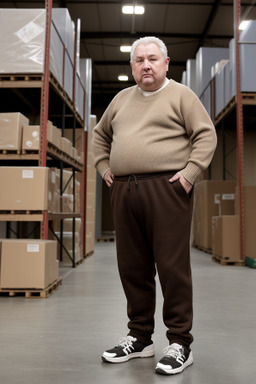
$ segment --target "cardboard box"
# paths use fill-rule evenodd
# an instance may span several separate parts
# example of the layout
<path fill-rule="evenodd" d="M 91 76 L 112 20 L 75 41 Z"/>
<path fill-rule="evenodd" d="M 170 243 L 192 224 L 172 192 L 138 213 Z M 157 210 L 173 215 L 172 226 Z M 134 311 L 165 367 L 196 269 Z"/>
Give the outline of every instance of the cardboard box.
<path fill-rule="evenodd" d="M 46 210 L 48 206 L 48 175 L 49 169 L 45 167 L 0 167 L 0 210 Z"/>
<path fill-rule="evenodd" d="M 256 225 L 256 186 L 244 186 L 244 216 L 245 238 L 245 255 L 253 259 L 256 259 Z M 235 211 L 236 215 L 240 215 L 239 187 L 237 187 L 235 193 Z"/>
<path fill-rule="evenodd" d="M 60 129 L 56 127 L 54 127 L 54 143 L 56 147 L 60 149 L 61 147 L 61 129 Z"/>
<path fill-rule="evenodd" d="M 73 219 L 64 219 L 63 222 L 63 242 L 68 251 L 71 256 L 72 257 L 73 257 L 72 246 L 72 239 L 73 223 Z M 75 238 L 74 236 L 75 242 L 75 262 L 77 262 L 82 258 L 81 247 L 81 225 L 82 223 L 81 218 L 75 218 Z M 60 222 L 55 220 L 53 222 L 53 229 L 58 237 L 60 237 Z M 62 258 L 63 264 L 69 264 L 70 266 L 71 261 L 69 257 L 63 248 L 62 252 Z M 58 256 L 60 251 L 59 244 L 58 245 Z"/>
<path fill-rule="evenodd" d="M 218 206 L 218 216 L 219 216 L 227 214 L 234 214 L 235 212 L 235 193 L 216 193 L 214 196 L 215 205 L 216 203 Z"/>
<path fill-rule="evenodd" d="M 25 116 L 20 113 L 0 113 L 0 150 L 11 150 L 20 151 L 21 149 L 22 130 L 23 126 L 29 125 L 29 120 Z"/>
<path fill-rule="evenodd" d="M 47 141 L 52 144 L 55 145 L 55 128 L 52 123 L 53 122 L 48 121 L 47 124 Z"/>
<path fill-rule="evenodd" d="M 212 216 L 219 216 L 220 212 L 220 207 L 216 200 L 216 195 L 219 195 L 219 199 L 222 203 L 221 210 L 222 215 L 234 215 L 234 200 L 223 200 L 221 195 L 228 194 L 234 194 L 236 185 L 236 182 L 230 181 L 203 180 L 195 184 L 194 193 L 194 205 L 193 228 L 193 244 L 198 247 L 207 250 L 212 250 Z"/>
<path fill-rule="evenodd" d="M 53 169 L 49 169 L 48 188 L 48 211 L 53 212 L 60 212 L 60 199 L 59 180 L 56 175 L 57 173 L 55 168 L 51 168 Z"/>
<path fill-rule="evenodd" d="M 66 213 L 73 213 L 73 209 L 74 195 L 72 194 L 68 194 L 64 193 L 61 197 L 60 195 L 60 200 L 61 212 Z"/>
<path fill-rule="evenodd" d="M 72 147 L 71 150 L 72 156 L 71 157 L 76 160 L 77 160 L 78 154 L 78 150 L 74 147 Z"/>
<path fill-rule="evenodd" d="M 28 126 L 24 126 L 23 128 L 22 143 L 22 149 L 25 150 L 39 150 L 39 138 L 40 126 L 36 125 L 32 125 Z"/>
<path fill-rule="evenodd" d="M 57 245 L 57 241 L 47 240 L 21 239 L 9 239 L 5 240 L 2 240 L 1 265 L 1 288 L 10 289 L 44 289 L 56 280 L 58 279 Z"/>
<path fill-rule="evenodd" d="M 212 218 L 212 252 L 213 256 L 226 261 L 232 262 L 241 260 L 240 235 L 240 225 L 239 216 L 235 215 L 228 216 L 220 216 Z"/>
<path fill-rule="evenodd" d="M 65 153 L 69 155 L 71 154 L 71 152 L 72 144 L 70 140 L 64 137 L 61 137 L 60 142 L 60 149 Z"/>
<path fill-rule="evenodd" d="M 23 130 L 22 149 L 27 150 L 31 149 L 32 150 L 39 150 L 40 125 L 32 125 L 30 126 L 25 126 L 24 125 Z M 58 148 L 60 148 L 61 131 L 56 127 L 51 123 L 53 122 L 48 121 L 47 124 L 47 141 L 51 144 Z"/>

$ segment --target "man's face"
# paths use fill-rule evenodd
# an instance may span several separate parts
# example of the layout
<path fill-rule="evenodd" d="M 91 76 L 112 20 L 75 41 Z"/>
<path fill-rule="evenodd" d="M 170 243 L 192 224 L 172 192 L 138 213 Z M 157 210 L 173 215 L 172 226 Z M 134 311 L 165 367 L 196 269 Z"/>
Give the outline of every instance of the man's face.
<path fill-rule="evenodd" d="M 164 58 L 157 44 L 151 43 L 146 45 L 142 44 L 138 45 L 134 52 L 133 61 L 131 64 L 132 74 L 135 80 L 139 87 L 146 91 L 154 91 L 160 88 L 164 83 L 169 63 L 170 58 L 164 59 Z"/>

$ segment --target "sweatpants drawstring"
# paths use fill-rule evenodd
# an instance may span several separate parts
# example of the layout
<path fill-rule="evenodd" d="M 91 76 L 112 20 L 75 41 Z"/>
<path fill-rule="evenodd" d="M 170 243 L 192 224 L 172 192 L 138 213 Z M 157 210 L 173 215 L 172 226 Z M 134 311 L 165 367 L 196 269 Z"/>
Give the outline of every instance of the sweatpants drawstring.
<path fill-rule="evenodd" d="M 128 183 L 127 190 L 130 190 L 130 182 L 134 180 L 135 181 L 135 185 L 137 188 L 139 184 L 138 183 L 137 177 L 134 175 L 130 175 L 128 179 Z"/>

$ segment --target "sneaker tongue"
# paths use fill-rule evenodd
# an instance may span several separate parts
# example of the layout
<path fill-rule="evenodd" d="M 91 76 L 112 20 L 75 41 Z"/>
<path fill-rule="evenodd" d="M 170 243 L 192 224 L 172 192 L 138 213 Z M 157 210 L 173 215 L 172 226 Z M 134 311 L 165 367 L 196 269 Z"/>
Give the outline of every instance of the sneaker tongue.
<path fill-rule="evenodd" d="M 170 346 L 175 349 L 179 350 L 182 349 L 182 345 L 176 343 L 172 343 Z"/>

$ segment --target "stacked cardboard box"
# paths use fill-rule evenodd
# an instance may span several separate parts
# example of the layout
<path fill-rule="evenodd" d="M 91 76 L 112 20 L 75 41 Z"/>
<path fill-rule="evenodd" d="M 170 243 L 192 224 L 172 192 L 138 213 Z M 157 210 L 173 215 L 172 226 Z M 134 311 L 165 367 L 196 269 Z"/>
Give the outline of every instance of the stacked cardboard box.
<path fill-rule="evenodd" d="M 253 260 L 256 259 L 256 243 L 255 245 L 256 234 L 256 186 L 244 186 L 244 216 L 245 238 L 245 256 Z M 237 186 L 236 190 L 235 205 L 235 211 L 238 216 L 240 212 L 239 189 Z"/>
<path fill-rule="evenodd" d="M 48 211 L 53 213 L 60 212 L 60 200 L 59 179 L 59 169 L 54 168 L 50 169 L 49 168 L 48 188 Z"/>
<path fill-rule="evenodd" d="M 0 150 L 11 150 L 20 151 L 21 149 L 22 135 L 22 131 L 23 127 L 29 124 L 29 120 L 25 116 L 20 113 L 0 113 Z"/>
<path fill-rule="evenodd" d="M 75 193 L 74 195 L 73 186 L 73 172 L 68 170 L 63 170 L 63 193 L 61 197 L 60 198 L 60 206 L 61 212 L 68 213 L 76 212 L 80 213 L 80 182 L 79 178 L 77 174 L 75 174 Z M 75 197 L 75 211 L 73 205 L 74 199 Z"/>
<path fill-rule="evenodd" d="M 71 141 L 65 137 L 61 137 L 61 130 L 52 124 L 49 120 L 47 123 L 47 141 L 54 146 L 72 158 L 77 160 L 78 156 L 77 149 L 73 147 Z M 40 125 L 24 125 L 22 132 L 22 150 L 26 151 L 27 150 L 34 150 L 39 151 L 39 139 Z"/>
<path fill-rule="evenodd" d="M 45 288 L 58 279 L 57 241 L 48 240 L 6 239 L 4 240 L 0 240 L 1 244 L 0 265 L 0 287 L 3 289 L 43 289 Z"/>
<path fill-rule="evenodd" d="M 0 210 L 47 210 L 48 204 L 48 175 L 49 169 L 45 167 L 0 167 Z"/>
<path fill-rule="evenodd" d="M 235 215 L 229 216 L 213 217 L 213 255 L 218 258 L 227 261 L 241 261 L 241 250 L 240 239 L 241 235 L 240 226 L 240 211 L 239 188 L 236 186 L 235 193 Z M 244 186 L 244 225 L 245 233 L 244 231 L 245 241 L 245 256 L 250 260 L 256 260 L 255 241 L 256 215 L 256 186 Z"/>
<path fill-rule="evenodd" d="M 61 137 L 60 142 L 60 149 L 66 154 L 71 157 L 72 155 L 72 144 L 70 140 L 64 137 Z"/>
<path fill-rule="evenodd" d="M 207 251 L 212 251 L 212 217 L 224 215 L 232 215 L 235 213 L 234 206 L 234 197 L 236 182 L 230 181 L 204 180 L 196 183 L 194 190 L 195 199 L 193 223 L 193 245 Z"/>
<path fill-rule="evenodd" d="M 36 125 L 37 126 L 31 125 L 27 125 L 23 127 L 22 147 L 22 150 L 33 150 L 38 151 L 39 149 L 39 138 L 40 126 Z"/>
<path fill-rule="evenodd" d="M 73 219 L 65 218 L 63 221 L 63 244 L 69 253 L 72 258 L 73 256 L 73 242 L 72 244 L 73 238 Z M 81 225 L 82 221 L 81 218 L 75 218 L 75 231 L 74 235 L 75 247 L 75 263 L 78 263 L 83 257 L 81 247 Z M 52 225 L 55 233 L 60 239 L 60 222 L 56 220 L 53 220 Z M 69 257 L 66 252 L 62 249 L 61 256 L 62 254 L 62 260 L 63 264 L 69 264 L 70 266 L 71 261 Z M 60 253 L 60 248 L 58 243 L 58 256 Z"/>
<path fill-rule="evenodd" d="M 240 231 L 240 219 L 238 215 L 223 215 L 225 216 L 212 217 L 212 253 L 215 258 L 229 262 L 241 261 Z"/>

